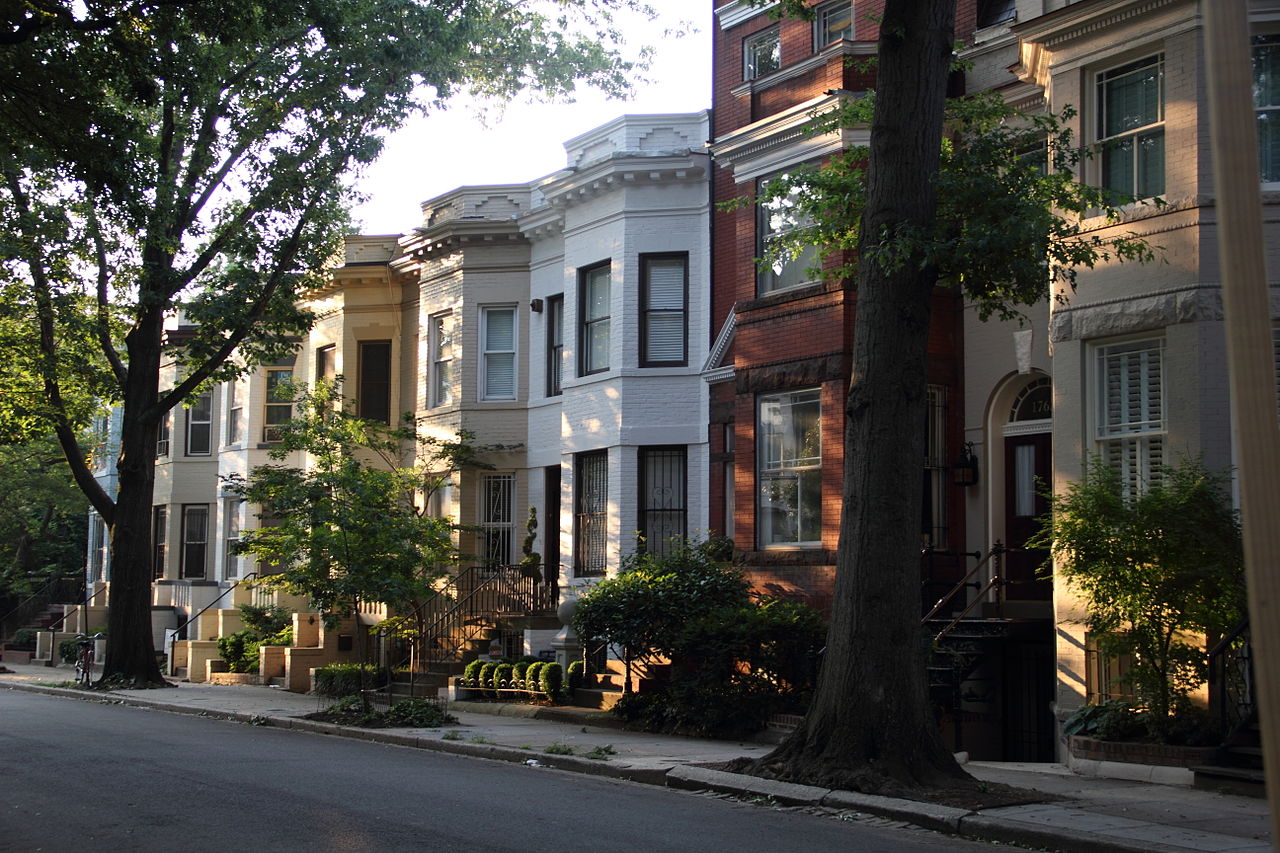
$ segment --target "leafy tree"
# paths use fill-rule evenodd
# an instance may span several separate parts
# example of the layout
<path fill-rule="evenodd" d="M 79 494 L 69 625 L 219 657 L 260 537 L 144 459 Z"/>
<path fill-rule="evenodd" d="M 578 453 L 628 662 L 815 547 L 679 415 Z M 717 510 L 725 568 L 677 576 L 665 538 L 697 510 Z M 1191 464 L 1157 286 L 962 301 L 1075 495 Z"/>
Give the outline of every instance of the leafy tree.
<path fill-rule="evenodd" d="M 417 655 L 425 644 L 429 603 L 439 595 L 439 582 L 458 555 L 452 541 L 456 526 L 448 520 L 427 515 L 427 498 L 458 469 L 489 467 L 476 456 L 486 449 L 471 444 L 467 433 L 453 442 L 417 435 L 412 421 L 397 429 L 356 417 L 345 407 L 334 385 L 323 382 L 296 402 L 298 416 L 279 428 L 280 440 L 269 455 L 280 461 L 296 450 L 306 452 L 305 469 L 273 464 L 256 467 L 246 479 L 234 475 L 225 479 L 229 491 L 261 507 L 274 523 L 243 534 L 240 549 L 277 570 L 255 582 L 307 596 L 314 607 L 329 620 L 352 614 L 361 600 L 388 603 L 394 614 L 382 627 L 411 636 Z M 406 452 L 417 464 L 402 465 Z"/>
<path fill-rule="evenodd" d="M 1070 287 L 1074 268 L 1110 259 L 1150 259 L 1153 250 L 1140 240 L 1095 241 L 1072 230 L 1073 215 L 1093 206 L 1110 210 L 1109 200 L 1074 181 L 1068 149 L 1054 145 L 1050 169 L 1043 171 L 1020 158 L 1024 132 L 1003 125 L 994 101 L 975 100 L 952 108 L 957 133 L 944 141 L 947 79 L 952 69 L 954 0 L 887 0 L 881 20 L 874 100 L 846 109 L 830 120 L 839 123 L 870 121 L 870 148 L 834 157 L 831 163 L 765 189 L 766 195 L 783 193 L 813 220 L 797 239 L 838 260 L 831 274 L 852 279 L 856 293 L 852 377 L 846 400 L 843 508 L 831 624 L 817 690 L 804 722 L 791 737 L 752 768 L 761 775 L 866 791 L 974 784 L 940 742 L 928 700 L 920 629 L 917 575 L 922 483 L 900 472 L 915 469 L 924 455 L 924 435 L 901 426 L 926 422 L 926 357 L 932 297 L 938 284 L 959 287 L 983 315 L 1008 316 L 1043 297 L 1053 282 Z M 781 14 L 811 15 L 802 0 L 782 0 Z M 1030 134 L 1053 132 L 1052 119 L 1028 119 Z M 851 263 L 842 253 L 857 249 Z"/>
<path fill-rule="evenodd" d="M 0 598 L 28 594 L 51 578 L 79 576 L 83 571 L 86 543 L 88 502 L 72 481 L 67 466 L 55 441 L 47 436 L 20 444 L 0 445 Z"/>
<path fill-rule="evenodd" d="M 1232 628 L 1246 612 L 1243 553 L 1239 520 L 1226 489 L 1227 477 L 1206 471 L 1199 461 L 1185 458 L 1177 467 L 1168 467 L 1140 494 L 1127 494 L 1119 473 L 1094 456 L 1083 479 L 1068 486 L 1063 494 L 1050 497 L 1051 511 L 1030 547 L 1050 547 L 1058 573 L 1083 595 L 1088 607 L 1087 626 L 1098 638 L 1100 651 L 1110 656 L 1130 655 L 1132 664 L 1124 680 L 1145 709 L 1151 735 L 1162 743 L 1168 741 L 1176 713 L 1190 691 L 1205 682 L 1208 662 L 1202 635 L 1219 636 Z"/>
<path fill-rule="evenodd" d="M 221 0 L 44 0 L 8 6 L 0 16 L 0 303 L 9 318 L 5 381 L 23 392 L 0 402 L 0 426 L 11 431 L 38 423 L 54 430 L 80 488 L 111 529 L 113 562 L 105 678 L 143 684 L 163 684 L 155 659 L 150 624 L 149 518 L 158 427 L 168 411 L 203 388 L 283 352 L 312 319 L 293 296 L 321 280 L 346 228 L 352 176 L 376 158 L 383 138 L 414 112 L 441 105 L 459 89 L 503 100 L 523 92 L 552 97 L 570 96 L 579 81 L 620 94 L 638 66 L 622 57 L 612 11 L 647 8 L 635 0 Z M 94 480 L 77 436 L 95 397 L 123 408 L 117 494 L 111 496 Z M 165 322 L 179 305 L 194 330 L 177 348 L 166 335 Z M 171 390 L 158 387 L 160 364 L 176 359 L 182 378 Z"/>

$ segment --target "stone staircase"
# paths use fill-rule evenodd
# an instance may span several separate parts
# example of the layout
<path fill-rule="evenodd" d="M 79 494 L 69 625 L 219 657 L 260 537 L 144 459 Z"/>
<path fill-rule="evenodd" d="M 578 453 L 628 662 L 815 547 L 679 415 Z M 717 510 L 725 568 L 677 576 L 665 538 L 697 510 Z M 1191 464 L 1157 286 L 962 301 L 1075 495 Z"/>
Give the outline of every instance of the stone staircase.
<path fill-rule="evenodd" d="M 1230 736 L 1217 751 L 1209 763 L 1192 767 L 1194 787 L 1226 793 L 1262 798 L 1266 797 L 1266 783 L 1260 734 L 1256 713 Z"/>

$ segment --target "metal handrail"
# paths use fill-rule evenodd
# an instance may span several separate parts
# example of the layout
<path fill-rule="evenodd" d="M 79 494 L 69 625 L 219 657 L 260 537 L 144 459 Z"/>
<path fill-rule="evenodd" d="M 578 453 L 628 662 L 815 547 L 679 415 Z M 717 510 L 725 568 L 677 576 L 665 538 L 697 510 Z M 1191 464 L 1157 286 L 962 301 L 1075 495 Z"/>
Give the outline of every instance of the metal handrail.
<path fill-rule="evenodd" d="M 1250 620 L 1246 617 L 1208 652 L 1209 703 L 1211 711 L 1215 711 L 1224 741 L 1229 741 L 1237 729 L 1247 724 L 1256 712 L 1257 706 L 1256 688 L 1252 664 L 1251 644 L 1247 638 Z M 1233 694 L 1233 683 L 1229 668 L 1233 665 L 1237 668 L 1238 688 Z M 1241 645 L 1233 661 L 1228 661 L 1228 654 L 1232 652 L 1238 641 Z"/>
<path fill-rule="evenodd" d="M 77 605 L 70 611 L 66 612 L 45 630 L 56 632 L 58 626 L 65 627 L 65 623 L 68 618 L 82 608 L 87 608 L 91 601 L 109 588 L 105 585 L 86 597 L 84 601 Z"/>
<path fill-rule="evenodd" d="M 957 616 L 934 637 L 935 641 L 940 641 L 948 634 L 978 605 L 982 602 L 982 597 L 993 588 L 1000 586 L 1005 582 L 1002 577 L 994 576 L 981 589 L 978 594 L 964 609 L 961 613 Z"/>
<path fill-rule="evenodd" d="M 28 607 L 31 603 L 49 594 L 51 589 L 56 585 L 70 581 L 83 580 L 79 575 L 69 575 L 50 579 L 37 591 L 30 594 L 2 617 L 0 617 L 0 641 L 8 634 L 5 628 L 11 618 Z"/>
<path fill-rule="evenodd" d="M 992 557 L 1006 553 L 1009 549 L 1000 542 L 996 542 L 985 556 L 948 592 L 942 597 L 921 621 L 921 625 L 926 624 L 954 598 L 969 582 L 972 577 L 990 561 Z M 975 597 L 974 602 L 980 601 L 983 595 L 992 587 L 990 582 Z M 965 611 L 967 613 L 972 607 L 972 603 Z M 998 571 L 996 577 L 1000 577 Z"/>
<path fill-rule="evenodd" d="M 233 591 L 242 583 L 251 579 L 259 577 L 257 572 L 250 572 L 242 578 L 238 579 L 230 586 L 187 620 L 175 629 L 173 636 L 178 636 L 190 624 L 196 620 L 205 612 L 211 608 L 229 593 Z"/>

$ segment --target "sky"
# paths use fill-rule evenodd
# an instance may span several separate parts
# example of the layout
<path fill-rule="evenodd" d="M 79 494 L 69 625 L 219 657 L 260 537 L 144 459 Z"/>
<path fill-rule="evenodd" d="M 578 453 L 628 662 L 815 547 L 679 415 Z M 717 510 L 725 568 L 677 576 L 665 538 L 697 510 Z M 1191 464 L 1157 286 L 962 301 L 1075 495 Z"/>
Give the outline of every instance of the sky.
<path fill-rule="evenodd" d="M 522 183 L 550 174 L 566 165 L 564 142 L 624 114 L 692 112 L 709 108 L 711 83 L 711 4 L 694 0 L 648 0 L 660 15 L 651 23 L 635 17 L 626 20 L 627 52 L 646 44 L 656 48 L 652 66 L 645 76 L 652 82 L 638 87 L 628 101 L 609 100 L 593 90 L 583 90 L 572 104 L 511 103 L 500 119 L 490 118 L 488 128 L 476 117 L 474 108 L 465 100 L 455 100 L 446 111 L 419 117 L 388 139 L 380 159 L 355 184 L 369 198 L 353 212 L 361 234 L 400 234 L 420 224 L 422 202 L 464 185 Z M 663 32 L 695 17 L 692 32 L 674 39 Z"/>

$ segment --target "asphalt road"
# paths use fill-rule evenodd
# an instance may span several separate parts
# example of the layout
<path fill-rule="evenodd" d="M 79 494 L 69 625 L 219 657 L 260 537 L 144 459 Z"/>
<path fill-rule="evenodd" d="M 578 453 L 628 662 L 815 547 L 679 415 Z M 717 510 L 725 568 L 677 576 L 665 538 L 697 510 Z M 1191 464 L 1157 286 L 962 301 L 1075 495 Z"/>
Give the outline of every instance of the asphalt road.
<path fill-rule="evenodd" d="M 923 851 L 978 851 L 992 848 L 876 819 L 784 809 L 551 770 L 121 706 L 0 690 L 0 851 L 166 851 L 456 851 L 565 851 L 741 853 L 745 851 Z"/>

